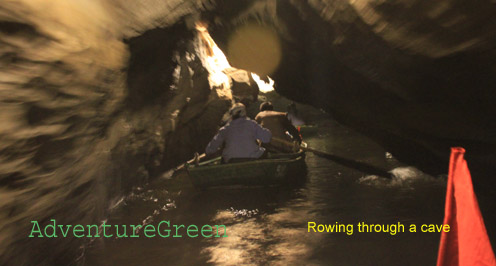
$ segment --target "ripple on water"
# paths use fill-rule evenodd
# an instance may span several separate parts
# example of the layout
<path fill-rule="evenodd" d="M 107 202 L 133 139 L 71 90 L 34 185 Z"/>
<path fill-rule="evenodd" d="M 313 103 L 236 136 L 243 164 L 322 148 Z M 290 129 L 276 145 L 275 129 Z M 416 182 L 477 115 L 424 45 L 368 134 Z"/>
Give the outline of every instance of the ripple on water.
<path fill-rule="evenodd" d="M 435 177 L 431 176 L 412 166 L 406 166 L 404 167 L 397 167 L 389 171 L 391 178 L 386 178 L 375 175 L 367 175 L 361 178 L 356 181 L 360 184 L 377 187 L 410 187 L 414 184 L 419 183 L 426 183 L 443 184 L 446 178 L 440 177 Z"/>

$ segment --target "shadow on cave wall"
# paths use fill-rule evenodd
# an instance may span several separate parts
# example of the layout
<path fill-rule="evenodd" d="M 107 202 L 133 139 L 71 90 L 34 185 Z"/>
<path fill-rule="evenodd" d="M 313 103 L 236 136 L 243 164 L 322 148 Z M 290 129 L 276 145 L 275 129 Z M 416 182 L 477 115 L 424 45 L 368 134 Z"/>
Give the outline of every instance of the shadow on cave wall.
<path fill-rule="evenodd" d="M 128 94 L 125 100 L 125 105 L 130 109 L 137 110 L 147 105 L 164 104 L 163 100 L 172 98 L 175 92 L 169 88 L 173 83 L 173 72 L 177 65 L 173 60 L 174 53 L 184 53 L 186 40 L 192 40 L 194 36 L 193 32 L 187 28 L 185 23 L 182 21 L 167 28 L 156 28 L 145 32 L 141 35 L 124 41 L 129 45 L 130 57 L 127 72 L 127 86 Z M 184 51 L 178 51 L 179 48 Z"/>

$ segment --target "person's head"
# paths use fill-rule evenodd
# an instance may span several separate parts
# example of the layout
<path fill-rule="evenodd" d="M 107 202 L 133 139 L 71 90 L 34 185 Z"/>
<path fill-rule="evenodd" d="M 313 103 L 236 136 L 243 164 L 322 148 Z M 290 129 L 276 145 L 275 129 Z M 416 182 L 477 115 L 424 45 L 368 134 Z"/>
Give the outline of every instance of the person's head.
<path fill-rule="evenodd" d="M 266 101 L 268 102 L 263 102 L 260 106 L 260 111 L 269 111 L 274 110 L 274 108 L 272 104 L 273 103 Z"/>
<path fill-rule="evenodd" d="M 246 108 L 244 104 L 240 103 L 237 103 L 233 105 L 229 112 L 232 118 L 232 120 L 234 120 L 241 117 L 246 117 Z"/>
<path fill-rule="evenodd" d="M 287 112 L 291 114 L 297 115 L 298 113 L 296 106 L 297 105 L 293 102 L 287 106 Z"/>

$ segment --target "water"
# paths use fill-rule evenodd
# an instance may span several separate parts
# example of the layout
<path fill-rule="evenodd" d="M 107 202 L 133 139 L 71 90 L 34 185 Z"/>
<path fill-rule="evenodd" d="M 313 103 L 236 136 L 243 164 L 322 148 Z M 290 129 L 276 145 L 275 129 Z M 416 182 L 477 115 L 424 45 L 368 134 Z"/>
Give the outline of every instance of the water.
<path fill-rule="evenodd" d="M 327 121 L 326 125 L 320 128 L 318 135 L 305 137 L 310 146 L 365 164 L 391 172 L 391 178 L 375 176 L 357 169 L 341 165 L 327 159 L 308 153 L 306 160 L 308 168 L 307 180 L 303 185 L 282 187 L 256 188 L 214 189 L 199 191 L 187 186 L 187 181 L 161 181 L 146 188 L 137 190 L 119 205 L 108 220 L 108 224 L 156 224 L 162 220 L 169 220 L 174 224 L 221 224 L 226 225 L 228 237 L 222 238 L 121 238 L 97 239 L 87 248 L 84 260 L 86 265 L 184 265 L 207 264 L 229 265 L 254 264 L 297 265 L 435 265 L 440 233 L 408 233 L 409 224 L 442 224 L 444 210 L 445 178 L 426 175 L 412 166 L 404 165 L 368 138 L 332 121 Z M 388 233 L 358 233 L 357 222 L 372 224 L 404 224 L 407 232 L 392 235 Z M 353 233 L 307 233 L 307 222 L 319 224 L 354 224 Z"/>

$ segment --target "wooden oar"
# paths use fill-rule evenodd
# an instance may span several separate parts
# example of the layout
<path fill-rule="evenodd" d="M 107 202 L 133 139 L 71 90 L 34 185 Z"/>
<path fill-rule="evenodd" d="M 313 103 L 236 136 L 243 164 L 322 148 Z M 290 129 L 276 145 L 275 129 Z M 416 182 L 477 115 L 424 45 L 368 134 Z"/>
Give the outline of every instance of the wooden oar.
<path fill-rule="evenodd" d="M 161 177 L 164 178 L 168 179 L 171 178 L 174 173 L 183 169 L 188 165 L 190 164 L 197 163 L 207 155 L 204 153 L 200 155 L 197 154 L 199 153 L 195 153 L 195 157 L 192 159 L 174 168 L 169 170 L 163 174 L 162 175 Z"/>
<path fill-rule="evenodd" d="M 367 164 L 348 159 L 322 151 L 300 145 L 300 149 L 314 153 L 314 154 L 327 159 L 332 160 L 342 165 L 355 169 L 359 170 L 365 173 L 379 176 L 387 178 L 391 178 L 391 174 L 386 170 Z M 272 141 L 273 141 L 289 146 L 294 147 L 295 144 L 291 142 L 278 138 L 272 137 Z"/>
<path fill-rule="evenodd" d="M 308 151 L 317 154 L 333 156 L 332 154 L 325 152 L 317 150 L 307 147 L 303 145 L 299 145 L 299 148 L 305 151 Z M 295 143 L 289 141 L 274 137 L 272 137 L 271 141 L 279 142 L 280 143 L 290 147 L 295 147 Z M 298 147 L 297 145 L 296 147 Z"/>

